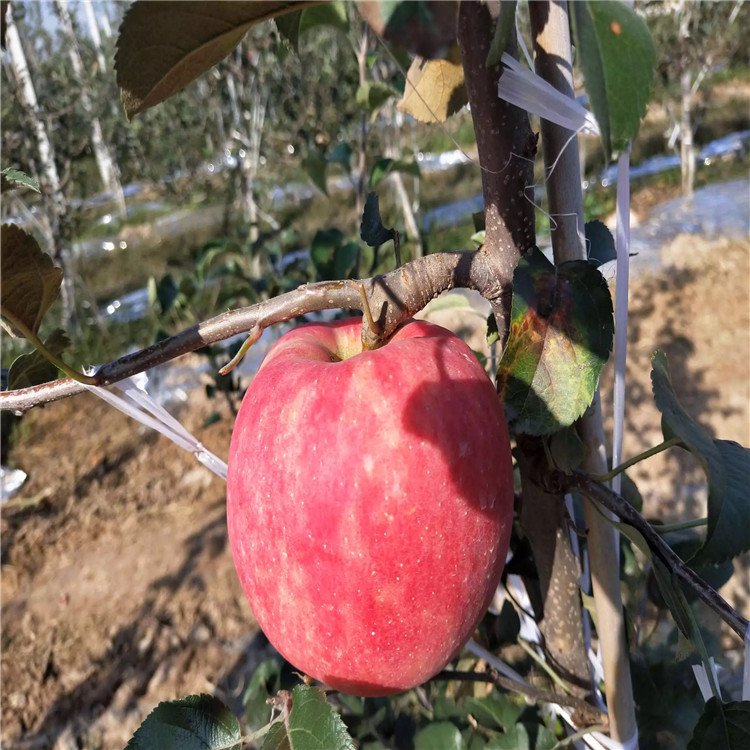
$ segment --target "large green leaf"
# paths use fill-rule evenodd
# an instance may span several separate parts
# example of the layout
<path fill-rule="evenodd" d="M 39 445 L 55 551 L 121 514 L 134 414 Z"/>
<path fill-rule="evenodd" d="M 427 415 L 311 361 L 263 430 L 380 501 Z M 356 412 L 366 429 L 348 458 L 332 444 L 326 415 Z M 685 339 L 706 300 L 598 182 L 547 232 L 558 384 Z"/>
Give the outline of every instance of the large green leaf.
<path fill-rule="evenodd" d="M 520 259 L 514 275 L 512 311 L 509 337 L 498 367 L 498 389 L 503 399 L 507 416 L 517 432 L 533 435 L 549 434 L 572 424 L 589 406 L 598 383 L 600 372 L 611 351 L 614 327 L 611 298 L 606 282 L 598 271 L 587 261 L 569 261 L 554 267 L 538 249 Z"/>
<path fill-rule="evenodd" d="M 50 256 L 42 251 L 33 236 L 13 224 L 2 224 L 0 242 L 2 249 L 0 261 L 0 277 L 2 281 L 0 307 L 3 316 L 20 322 L 33 333 L 37 333 L 42 320 L 47 311 L 58 295 L 63 277 L 63 271 L 55 266 Z"/>
<path fill-rule="evenodd" d="M 263 750 L 355 750 L 355 746 L 341 718 L 326 701 L 325 693 L 320 688 L 303 685 L 297 685 L 292 692 L 292 707 L 288 716 L 273 725 L 267 735 L 263 744 Z"/>
<path fill-rule="evenodd" d="M 12 363 L 8 373 L 8 388 L 13 389 L 35 386 L 55 379 L 59 371 L 55 365 L 48 361 L 46 357 L 35 349 L 33 352 L 21 355 Z M 63 329 L 55 329 L 47 338 L 44 343 L 46 348 L 58 358 L 71 343 Z"/>
<path fill-rule="evenodd" d="M 141 725 L 126 746 L 132 750 L 241 750 L 242 745 L 240 725 L 237 719 L 227 707 L 218 699 L 209 695 L 203 694 L 190 696 L 183 699 L 160 703 Z"/>
<path fill-rule="evenodd" d="M 599 125 L 606 157 L 625 148 L 628 142 L 634 139 L 650 98 L 656 62 L 656 53 L 651 35 L 644 21 L 624 2 L 597 2 L 589 0 L 570 3 L 572 9 L 577 52 L 583 68 L 586 90 Z"/>
<path fill-rule="evenodd" d="M 464 747 L 460 731 L 452 722 L 443 721 L 441 722 L 434 722 L 418 732 L 414 738 L 414 746 L 415 750 L 463 750 Z"/>
<path fill-rule="evenodd" d="M 470 697 L 466 699 L 465 706 L 478 722 L 489 729 L 501 729 L 508 732 L 514 727 L 524 708 L 511 702 L 501 695 L 492 694 L 484 698 L 476 698 Z"/>
<path fill-rule="evenodd" d="M 530 738 L 527 730 L 524 725 L 519 723 L 512 727 L 510 731 L 504 733 L 496 736 L 486 745 L 486 750 L 530 750 L 531 746 Z"/>
<path fill-rule="evenodd" d="M 746 750 L 750 745 L 750 701 L 739 701 L 722 704 L 715 698 L 711 698 L 706 704 L 704 711 L 695 727 L 687 750 Z"/>
<path fill-rule="evenodd" d="M 730 441 L 715 440 L 685 411 L 674 392 L 666 356 L 663 351 L 656 351 L 652 359 L 652 384 L 655 402 L 662 415 L 666 430 L 679 437 L 700 462 L 708 478 L 708 521 L 706 535 L 703 545 L 690 560 L 692 566 L 718 564 L 729 560 L 750 548 L 750 492 L 750 450 Z"/>
<path fill-rule="evenodd" d="M 268 0 L 261 2 L 212 2 L 151 0 L 132 4 L 127 12 L 120 27 L 115 58 L 117 81 L 128 118 L 160 103 L 184 87 L 224 58 L 236 47 L 253 25 L 284 13 L 301 10 L 317 3 Z"/>

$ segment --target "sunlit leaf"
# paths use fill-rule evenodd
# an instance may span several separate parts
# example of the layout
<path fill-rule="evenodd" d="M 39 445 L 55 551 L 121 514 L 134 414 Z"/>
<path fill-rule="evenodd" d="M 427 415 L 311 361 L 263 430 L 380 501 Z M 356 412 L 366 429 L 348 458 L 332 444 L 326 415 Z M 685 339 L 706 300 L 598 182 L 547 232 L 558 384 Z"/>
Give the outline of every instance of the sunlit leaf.
<path fill-rule="evenodd" d="M 58 374 L 58 368 L 50 362 L 38 350 L 21 355 L 12 363 L 8 373 L 8 388 L 13 389 L 30 387 L 54 380 Z M 46 348 L 56 356 L 60 356 L 65 349 L 70 345 L 70 341 L 63 329 L 55 329 L 44 342 Z"/>
<path fill-rule="evenodd" d="M 419 57 L 415 58 L 408 70 L 403 98 L 397 103 L 397 109 L 412 116 L 422 122 L 443 122 L 462 108 L 468 102 L 468 96 L 464 81 L 464 73 L 460 58 L 454 55 L 453 59 L 437 60 L 425 60 Z"/>
<path fill-rule="evenodd" d="M 1 184 L 1 190 L 4 192 L 12 190 L 22 186 L 29 188 L 38 193 L 40 192 L 38 182 L 20 170 L 8 167 L 4 169 L 0 172 Z"/>
<path fill-rule="evenodd" d="M 360 229 L 360 235 L 363 241 L 373 248 L 394 239 L 396 234 L 395 229 L 384 227 L 379 210 L 379 200 L 376 192 L 370 192 L 367 197 L 363 213 Z"/>
<path fill-rule="evenodd" d="M 405 48 L 412 53 L 428 59 L 445 57 L 455 42 L 458 7 L 458 2 L 451 0 L 376 0 L 357 3 L 360 12 L 369 25 L 392 45 Z"/>
<path fill-rule="evenodd" d="M 219 699 L 209 695 L 203 694 L 190 696 L 179 700 L 160 703 L 141 725 L 126 747 L 132 750 L 241 750 L 242 745 L 240 725 L 236 717 Z"/>
<path fill-rule="evenodd" d="M 355 746 L 341 718 L 326 701 L 325 693 L 320 688 L 303 685 L 297 685 L 292 692 L 292 708 L 287 719 L 274 724 L 266 736 L 263 745 L 263 750 L 355 750 Z"/>
<path fill-rule="evenodd" d="M 652 383 L 655 402 L 669 430 L 681 439 L 702 465 L 708 480 L 708 522 L 704 544 L 690 560 L 691 565 L 717 564 L 729 560 L 750 548 L 750 524 L 746 521 L 750 515 L 750 450 L 730 441 L 714 440 L 683 408 L 674 392 L 666 356 L 663 352 L 657 350 L 652 359 Z"/>
<path fill-rule="evenodd" d="M 414 746 L 415 750 L 463 750 L 463 743 L 460 731 L 454 724 L 446 721 L 440 722 L 433 722 L 417 733 L 414 738 Z"/>
<path fill-rule="evenodd" d="M 373 189 L 386 177 L 391 173 L 398 172 L 414 176 L 419 178 L 420 172 L 419 164 L 412 159 L 403 159 L 381 158 L 373 166 L 370 175 L 370 187 Z"/>
<path fill-rule="evenodd" d="M 746 750 L 750 745 L 750 701 L 738 701 L 722 704 L 715 698 L 711 698 L 706 704 L 704 711 L 695 727 L 687 750 Z"/>
<path fill-rule="evenodd" d="M 587 93 L 600 128 L 606 157 L 622 150 L 636 135 L 650 97 L 656 63 L 656 52 L 650 32 L 644 21 L 625 2 L 598 2 L 587 0 L 571 4 L 577 50 L 581 60 Z"/>
<path fill-rule="evenodd" d="M 158 0 L 132 3 L 125 16 L 119 30 L 115 60 L 117 79 L 126 113 L 129 118 L 165 100 L 194 80 L 228 55 L 239 43 L 253 25 L 289 11 L 298 11 L 315 3 L 284 1 L 246 2 Z"/>
<path fill-rule="evenodd" d="M 0 257 L 0 276 L 2 280 L 0 308 L 4 316 L 11 316 L 36 334 L 47 311 L 58 295 L 63 277 L 63 271 L 55 266 L 50 256 L 42 251 L 33 236 L 13 224 L 2 224 L 0 243 L 2 250 Z"/>
<path fill-rule="evenodd" d="M 506 414 L 518 433 L 535 435 L 550 434 L 572 424 L 590 404 L 598 383 L 600 372 L 611 351 L 614 327 L 611 298 L 605 281 L 599 272 L 587 261 L 572 261 L 554 266 L 536 249 L 520 259 L 514 275 L 512 311 L 509 337 L 498 368 L 498 390 L 504 402 Z"/>
<path fill-rule="evenodd" d="M 613 260 L 617 258 L 614 238 L 608 228 L 600 221 L 594 220 L 585 223 L 585 235 L 588 254 L 588 260 L 596 267 Z"/>
<path fill-rule="evenodd" d="M 494 35 L 485 63 L 486 67 L 493 67 L 499 63 L 502 55 L 505 50 L 512 31 L 515 28 L 516 0 L 507 0 L 504 2 L 500 3 L 500 12 L 497 21 Z"/>

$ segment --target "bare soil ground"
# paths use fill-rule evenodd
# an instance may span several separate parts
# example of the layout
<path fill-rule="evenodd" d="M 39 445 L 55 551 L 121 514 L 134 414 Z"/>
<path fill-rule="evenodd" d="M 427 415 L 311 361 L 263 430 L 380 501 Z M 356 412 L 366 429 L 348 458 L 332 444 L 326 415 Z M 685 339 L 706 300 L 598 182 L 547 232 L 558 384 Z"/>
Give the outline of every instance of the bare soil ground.
<path fill-rule="evenodd" d="M 116 748 L 124 746 L 138 724 L 159 701 L 198 692 L 214 692 L 238 708 L 242 688 L 265 647 L 237 581 L 226 539 L 223 483 L 195 462 L 193 457 L 87 394 L 32 412 L 21 421 L 11 453 L 11 462 L 29 473 L 29 480 L 2 516 L 2 745 L 8 748 Z M 639 279 L 632 284 L 626 457 L 660 441 L 659 416 L 650 397 L 650 355 L 657 346 L 667 350 L 676 389 L 687 409 L 718 437 L 750 444 L 750 261 L 747 244 L 682 236 L 664 251 L 669 267 L 657 276 Z M 676 521 L 686 514 L 705 514 L 701 472 L 686 454 L 674 451 L 655 458 L 631 471 L 645 499 L 645 513 Z M 204 429 L 205 416 L 222 406 L 196 392 L 178 416 L 217 455 L 226 457 L 231 428 L 230 415 Z M 750 615 L 750 560 L 744 559 L 724 593 L 745 615 Z M 609 378 L 603 378 L 605 411 L 609 410 Z"/>

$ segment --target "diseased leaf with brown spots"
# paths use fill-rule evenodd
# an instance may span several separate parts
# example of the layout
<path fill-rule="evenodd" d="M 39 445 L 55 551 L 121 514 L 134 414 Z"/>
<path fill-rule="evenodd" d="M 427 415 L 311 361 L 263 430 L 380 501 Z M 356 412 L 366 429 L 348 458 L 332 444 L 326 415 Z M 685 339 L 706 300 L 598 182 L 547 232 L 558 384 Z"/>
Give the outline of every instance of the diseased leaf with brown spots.
<path fill-rule="evenodd" d="M 520 259 L 514 275 L 512 311 L 509 338 L 498 367 L 498 389 L 504 402 L 507 417 L 517 433 L 535 435 L 550 434 L 572 424 L 590 404 L 597 386 L 601 370 L 611 351 L 614 329 L 611 298 L 605 281 L 599 271 L 586 261 L 572 261 L 553 266 L 538 249 Z"/>
<path fill-rule="evenodd" d="M 469 101 L 464 79 L 464 73 L 459 54 L 455 50 L 450 59 L 440 60 L 425 60 L 419 57 L 414 59 L 407 74 L 404 95 L 397 105 L 398 110 L 411 115 L 420 122 L 443 122 L 462 108 Z"/>
<path fill-rule="evenodd" d="M 2 281 L 0 301 L 0 310 L 8 322 L 12 324 L 12 320 L 17 320 L 34 333 L 38 332 L 42 320 L 47 311 L 58 295 L 63 277 L 63 271 L 55 266 L 50 256 L 42 251 L 33 236 L 13 224 L 2 224 L 0 241 L 2 248 L 0 270 Z M 22 335 L 19 331 L 14 330 L 15 335 Z"/>

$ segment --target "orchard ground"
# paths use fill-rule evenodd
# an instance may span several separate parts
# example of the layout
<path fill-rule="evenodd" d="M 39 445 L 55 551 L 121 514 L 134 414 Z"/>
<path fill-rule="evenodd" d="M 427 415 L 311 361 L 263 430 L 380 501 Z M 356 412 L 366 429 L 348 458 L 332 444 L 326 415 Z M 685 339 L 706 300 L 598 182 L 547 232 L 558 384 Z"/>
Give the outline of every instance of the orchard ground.
<path fill-rule="evenodd" d="M 12 464 L 30 473 L 28 481 L 2 514 L 2 744 L 8 748 L 121 748 L 147 713 L 160 701 L 200 692 L 216 693 L 240 712 L 241 690 L 268 647 L 260 639 L 235 574 L 226 537 L 223 483 L 197 464 L 191 456 L 88 394 L 33 411 L 21 421 L 10 455 Z M 664 271 L 632 281 L 625 457 L 661 441 L 660 420 L 651 398 L 650 355 L 657 346 L 667 350 L 676 391 L 689 411 L 717 437 L 750 443 L 750 261 L 747 243 L 682 235 L 663 249 Z M 645 516 L 661 515 L 667 522 L 704 514 L 705 491 L 700 470 L 686 453 L 675 450 L 648 460 L 631 471 L 644 498 Z M 215 453 L 226 458 L 232 422 L 226 409 L 222 420 L 202 429 L 207 416 L 224 405 L 196 391 L 178 416 Z M 736 561 L 737 574 L 722 592 L 746 617 L 750 615 L 750 555 Z M 603 378 L 605 409 L 610 411 L 611 371 Z M 738 657 L 737 642 L 724 634 L 722 643 Z"/>

